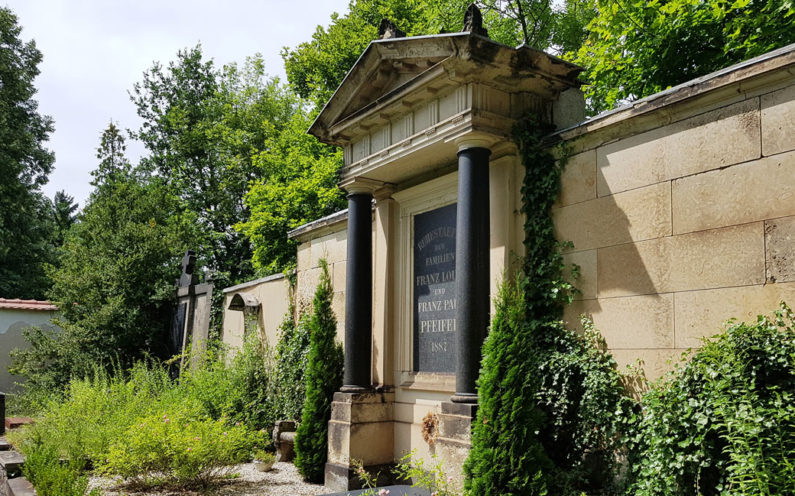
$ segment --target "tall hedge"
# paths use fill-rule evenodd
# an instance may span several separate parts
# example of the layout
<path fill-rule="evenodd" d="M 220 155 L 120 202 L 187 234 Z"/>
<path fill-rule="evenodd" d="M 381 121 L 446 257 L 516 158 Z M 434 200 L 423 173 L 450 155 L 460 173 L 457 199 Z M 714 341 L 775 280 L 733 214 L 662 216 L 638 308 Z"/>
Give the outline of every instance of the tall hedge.
<path fill-rule="evenodd" d="M 337 322 L 331 308 L 333 291 L 326 261 L 321 259 L 320 266 L 322 271 L 319 284 L 314 295 L 312 315 L 309 326 L 310 330 L 310 348 L 306 373 L 306 396 L 300 425 L 297 431 L 295 445 L 296 456 L 295 463 L 299 471 L 306 480 L 318 483 L 323 481 L 324 469 L 327 458 L 327 439 L 333 394 L 342 387 L 343 353 L 341 345 L 335 342 Z"/>

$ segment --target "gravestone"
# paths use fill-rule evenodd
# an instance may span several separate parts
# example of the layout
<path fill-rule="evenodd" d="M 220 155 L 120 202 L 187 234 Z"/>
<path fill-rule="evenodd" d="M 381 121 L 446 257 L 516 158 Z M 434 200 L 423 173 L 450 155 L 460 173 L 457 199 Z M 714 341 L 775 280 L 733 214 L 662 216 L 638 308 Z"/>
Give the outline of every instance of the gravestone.
<path fill-rule="evenodd" d="M 414 323 L 413 327 L 414 353 L 414 371 L 454 373 L 456 365 L 456 308 L 457 302 L 455 278 L 456 228 L 456 203 L 420 214 L 414 216 L 414 241 L 413 245 L 414 267 L 413 277 L 414 287 Z"/>
<path fill-rule="evenodd" d="M 184 367 L 186 350 L 190 349 L 191 364 L 196 365 L 206 349 L 206 342 L 209 337 L 209 330 L 213 284 L 206 282 L 200 284 L 196 269 L 196 259 L 195 252 L 187 250 L 182 260 L 182 275 L 175 281 L 176 287 L 177 304 L 173 316 L 171 337 L 175 352 L 182 354 L 180 365 L 180 371 Z"/>

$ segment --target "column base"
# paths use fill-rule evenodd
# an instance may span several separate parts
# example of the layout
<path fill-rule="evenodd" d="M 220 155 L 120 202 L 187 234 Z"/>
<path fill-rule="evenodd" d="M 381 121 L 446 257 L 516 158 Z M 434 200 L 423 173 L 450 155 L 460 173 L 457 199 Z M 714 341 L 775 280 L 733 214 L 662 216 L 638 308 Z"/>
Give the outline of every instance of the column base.
<path fill-rule="evenodd" d="M 457 393 L 450 397 L 450 401 L 454 403 L 477 404 L 478 399 L 477 394 L 471 393 Z"/>
<path fill-rule="evenodd" d="M 464 403 L 442 402 L 439 416 L 439 435 L 436 440 L 436 453 L 443 462 L 448 476 L 452 476 L 454 481 L 452 489 L 457 492 L 462 490 L 464 477 L 462 467 L 468 456 L 471 445 L 471 429 L 476 416 L 478 406 L 477 403 Z"/>
<path fill-rule="evenodd" d="M 349 385 L 345 385 L 340 388 L 340 393 L 366 393 L 371 392 L 375 389 L 371 386 L 363 386 Z"/>
<path fill-rule="evenodd" d="M 334 396 L 328 434 L 328 461 L 325 467 L 325 486 L 334 491 L 343 491 L 360 488 L 361 484 L 358 477 L 354 472 L 352 460 L 360 462 L 373 476 L 380 471 L 385 484 L 391 483 L 391 469 L 394 465 L 394 435 L 393 412 L 394 393 L 376 392 L 370 389 L 365 392 L 337 392 Z"/>

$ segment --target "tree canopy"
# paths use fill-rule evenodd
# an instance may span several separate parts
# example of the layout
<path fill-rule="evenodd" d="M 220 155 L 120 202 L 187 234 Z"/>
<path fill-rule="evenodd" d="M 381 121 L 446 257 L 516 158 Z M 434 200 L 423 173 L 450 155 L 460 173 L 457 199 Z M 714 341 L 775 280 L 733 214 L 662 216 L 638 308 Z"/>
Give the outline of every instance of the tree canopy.
<path fill-rule="evenodd" d="M 595 0 L 596 15 L 587 26 L 587 38 L 571 59 L 586 68 L 585 78 L 589 81 L 586 93 L 592 111 L 597 112 L 611 108 L 618 103 L 643 97 L 786 45 L 795 41 L 795 3 L 788 0 L 673 0 L 635 1 Z"/>
<path fill-rule="evenodd" d="M 112 123 L 103 134 L 99 154 L 100 164 L 93 176 L 104 178 L 95 188 L 77 222 L 67 234 L 57 266 L 50 273 L 54 284 L 48 296 L 59 305 L 61 333 L 55 334 L 37 330 L 30 333 L 31 349 L 16 353 L 13 372 L 27 376 L 31 388 L 55 390 L 69 380 L 72 375 L 90 373 L 96 364 L 128 366 L 144 355 L 168 357 L 170 353 L 166 341 L 173 298 L 173 283 L 179 272 L 179 259 L 197 235 L 195 217 L 181 209 L 181 203 L 160 177 L 145 178 L 111 165 L 116 160 L 127 163 L 120 151 L 125 143 Z"/>
<path fill-rule="evenodd" d="M 250 57 L 242 68 L 232 64 L 219 69 L 209 60 L 204 59 L 200 46 L 178 52 L 177 59 L 166 66 L 156 63 L 145 73 L 142 81 L 134 86 L 131 98 L 144 122 L 134 136 L 143 142 L 149 152 L 142 160 L 140 169 L 162 176 L 188 210 L 195 213 L 204 234 L 197 249 L 200 256 L 217 271 L 217 278 L 226 283 L 240 282 L 254 274 L 251 265 L 252 252 L 249 241 L 232 227 L 249 219 L 249 210 L 243 199 L 251 182 L 260 175 L 252 160 L 298 109 L 296 99 L 276 78 L 266 78 L 261 56 Z"/>
<path fill-rule="evenodd" d="M 43 146 L 53 129 L 52 118 L 39 114 L 33 81 L 39 73 L 38 66 L 43 57 L 33 41 L 24 42 L 20 37 L 21 29 L 13 12 L 5 7 L 0 7 L 0 179 L 0 281 L 0 298 L 42 298 L 49 283 L 44 270 L 45 264 L 53 261 L 53 249 L 51 237 L 51 203 L 39 192 L 52 169 L 54 154 Z"/>

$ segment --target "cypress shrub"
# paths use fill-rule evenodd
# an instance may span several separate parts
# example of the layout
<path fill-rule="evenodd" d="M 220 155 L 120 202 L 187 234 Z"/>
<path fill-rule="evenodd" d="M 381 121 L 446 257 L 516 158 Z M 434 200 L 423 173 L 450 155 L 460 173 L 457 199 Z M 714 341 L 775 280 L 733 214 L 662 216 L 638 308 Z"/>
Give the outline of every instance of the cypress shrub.
<path fill-rule="evenodd" d="M 342 387 L 343 354 L 341 345 L 335 342 L 336 332 L 336 319 L 331 308 L 333 292 L 326 260 L 320 260 L 321 277 L 313 299 L 313 311 L 309 326 L 310 332 L 310 347 L 306 375 L 306 394 L 301 423 L 297 431 L 295 443 L 296 458 L 295 465 L 306 480 L 319 483 L 323 481 L 324 469 L 327 458 L 327 437 L 333 394 Z"/>
<path fill-rule="evenodd" d="M 633 404 L 624 396 L 621 380 L 612 358 L 600 349 L 598 334 L 588 324 L 582 336 L 566 329 L 560 321 L 564 305 L 573 299 L 574 287 L 563 278 L 566 267 L 562 259 L 561 246 L 555 238 L 550 211 L 559 191 L 562 166 L 545 148 L 542 138 L 550 128 L 531 120 L 524 120 L 514 128 L 514 137 L 521 153 L 526 172 L 522 191 L 526 253 L 521 276 L 504 283 L 499 293 L 490 332 L 484 344 L 482 365 L 478 385 L 478 410 L 472 433 L 472 447 L 464 466 L 466 495 L 525 496 L 541 494 L 607 493 L 613 484 L 614 454 L 621 442 L 622 416 L 614 412 L 628 412 Z"/>

